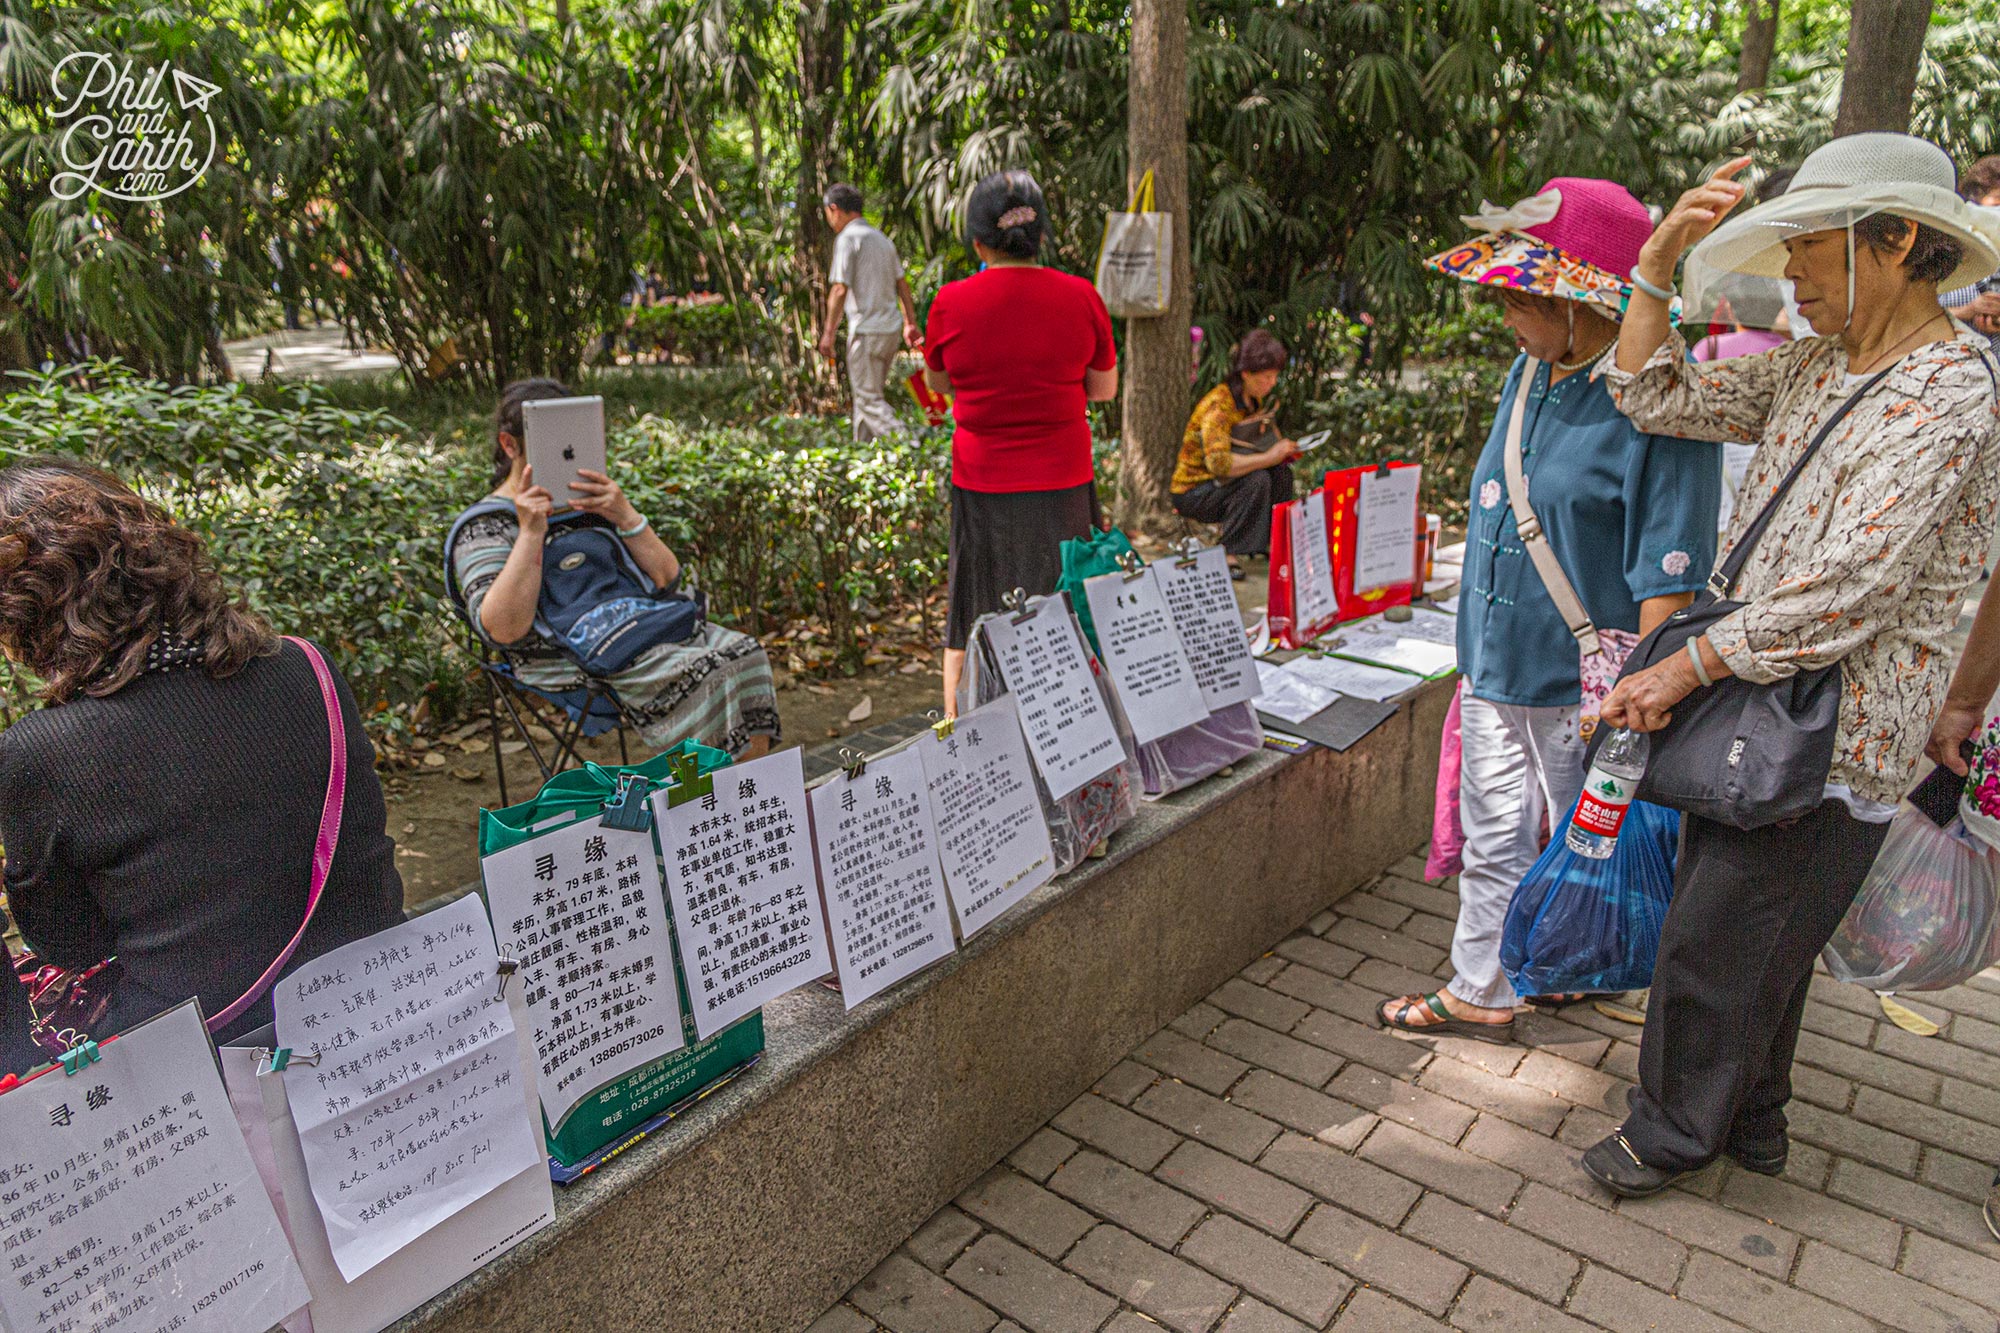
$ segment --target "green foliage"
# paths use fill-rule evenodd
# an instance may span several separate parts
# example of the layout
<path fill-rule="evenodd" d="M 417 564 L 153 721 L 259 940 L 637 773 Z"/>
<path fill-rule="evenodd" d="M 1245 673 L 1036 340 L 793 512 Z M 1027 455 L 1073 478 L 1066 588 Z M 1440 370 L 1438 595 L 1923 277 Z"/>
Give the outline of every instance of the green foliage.
<path fill-rule="evenodd" d="M 628 339 L 642 349 L 656 351 L 672 359 L 700 366 L 713 366 L 731 358 L 769 355 L 773 338 L 760 313 L 728 301 L 706 304 L 672 303 L 642 306 L 625 311 L 623 319 L 614 320 L 608 331 L 616 338 Z"/>

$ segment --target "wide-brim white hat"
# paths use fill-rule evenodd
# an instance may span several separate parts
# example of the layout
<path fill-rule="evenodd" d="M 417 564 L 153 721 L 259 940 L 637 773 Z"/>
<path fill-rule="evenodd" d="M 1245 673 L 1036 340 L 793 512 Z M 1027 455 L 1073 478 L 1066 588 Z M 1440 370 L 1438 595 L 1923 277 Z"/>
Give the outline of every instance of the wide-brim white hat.
<path fill-rule="evenodd" d="M 2000 271 L 2000 210 L 1979 207 L 1960 198 L 1955 189 L 1956 176 L 1949 157 L 1935 145 L 1910 135 L 1874 132 L 1843 136 L 1809 154 L 1784 194 L 1725 222 L 1690 252 L 1687 283 L 1692 288 L 1704 271 L 1741 273 L 1773 278 L 1783 276 L 1786 240 L 1811 232 L 1847 228 L 1867 217 L 1883 212 L 1932 227 L 1959 242 L 1965 254 L 1958 267 L 1938 283 L 1939 291 L 1956 290 Z"/>

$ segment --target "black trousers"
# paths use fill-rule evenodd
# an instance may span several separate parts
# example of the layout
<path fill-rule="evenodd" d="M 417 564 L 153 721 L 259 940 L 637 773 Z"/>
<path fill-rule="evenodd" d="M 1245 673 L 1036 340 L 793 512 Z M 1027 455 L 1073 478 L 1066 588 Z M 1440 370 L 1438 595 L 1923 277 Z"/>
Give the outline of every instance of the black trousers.
<path fill-rule="evenodd" d="M 1290 502 L 1294 497 L 1294 477 L 1289 463 L 1247 473 L 1227 482 L 1203 481 L 1187 492 L 1170 497 L 1177 513 L 1192 520 L 1222 524 L 1225 551 L 1234 556 L 1265 555 L 1269 552 L 1272 510 L 1275 505 Z"/>
<path fill-rule="evenodd" d="M 1641 1085 L 1630 1094 L 1624 1134 L 1639 1158 L 1649 1166 L 1690 1170 L 1713 1160 L 1731 1145 L 1774 1151 L 1788 1124 L 1783 1108 L 1791 1097 L 1790 1069 L 1815 959 L 1852 903 L 1886 836 L 1888 825 L 1860 822 L 1831 800 L 1791 824 L 1746 831 L 1694 816 L 1683 817 L 1674 897 L 1665 920 L 1640 1052 Z"/>

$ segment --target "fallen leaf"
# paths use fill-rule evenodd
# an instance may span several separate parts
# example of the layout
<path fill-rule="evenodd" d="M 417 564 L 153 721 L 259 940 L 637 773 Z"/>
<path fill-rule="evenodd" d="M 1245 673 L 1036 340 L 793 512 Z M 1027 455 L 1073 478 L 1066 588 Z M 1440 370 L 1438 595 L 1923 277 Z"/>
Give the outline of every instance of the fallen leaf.
<path fill-rule="evenodd" d="M 451 775 L 461 781 L 471 783 L 477 783 L 480 779 L 480 774 L 472 769 L 461 767 L 456 767 L 451 770 Z"/>
<path fill-rule="evenodd" d="M 1887 994 L 1881 994 L 1879 998 L 1880 1006 L 1885 1015 L 1898 1027 L 1921 1037 L 1937 1036 L 1941 1029 L 1938 1024 L 1900 1003 Z"/>
<path fill-rule="evenodd" d="M 921 661 L 911 661 L 899 668 L 899 674 L 907 675 L 922 674 L 926 669 L 926 663 Z"/>
<path fill-rule="evenodd" d="M 473 738 L 459 742 L 459 748 L 462 753 L 473 754 L 483 753 L 491 749 L 491 741 L 485 738 Z"/>
<path fill-rule="evenodd" d="M 847 720 L 852 723 L 857 723 L 867 720 L 872 714 L 872 697 L 864 695 L 862 699 L 847 713 Z"/>
<path fill-rule="evenodd" d="M 406 835 L 416 832 L 418 826 L 413 822 L 406 822 L 402 828 L 402 833 Z"/>
<path fill-rule="evenodd" d="M 424 755 L 423 766 L 427 768 L 443 768 L 448 761 L 442 752 L 432 752 Z"/>
<path fill-rule="evenodd" d="M 828 727 L 826 733 L 829 738 L 836 738 L 841 734 L 838 727 Z"/>
<path fill-rule="evenodd" d="M 527 742 L 519 740 L 503 741 L 499 747 L 499 752 L 503 755 L 515 754 L 527 749 Z"/>

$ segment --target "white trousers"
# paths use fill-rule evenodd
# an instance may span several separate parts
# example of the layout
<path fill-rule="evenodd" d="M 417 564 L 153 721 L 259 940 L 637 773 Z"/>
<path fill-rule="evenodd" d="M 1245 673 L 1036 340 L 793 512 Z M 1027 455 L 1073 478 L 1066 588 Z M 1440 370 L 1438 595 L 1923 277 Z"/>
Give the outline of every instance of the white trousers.
<path fill-rule="evenodd" d="M 847 343 L 847 369 L 853 399 L 852 412 L 853 436 L 856 441 L 866 441 L 901 430 L 901 423 L 885 396 L 885 383 L 903 342 L 901 333 L 851 333 Z"/>
<path fill-rule="evenodd" d="M 1583 785 L 1585 744 L 1578 734 L 1578 706 L 1532 707 L 1494 703 L 1466 695 L 1461 698 L 1461 819 L 1465 841 L 1459 885 L 1460 906 L 1451 952 L 1455 975 L 1448 988 L 1458 999 L 1483 1008 L 1511 1008 L 1519 1000 L 1501 968 L 1500 949 L 1504 918 L 1516 888 L 1538 858 L 1544 812 L 1558 837 Z"/>

